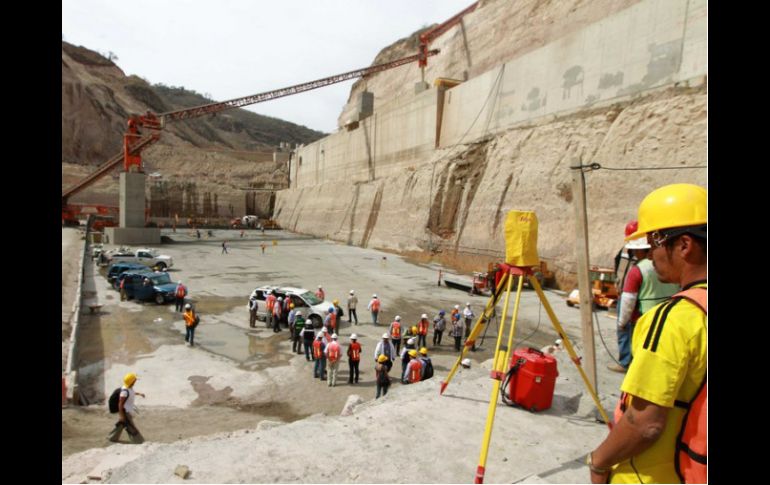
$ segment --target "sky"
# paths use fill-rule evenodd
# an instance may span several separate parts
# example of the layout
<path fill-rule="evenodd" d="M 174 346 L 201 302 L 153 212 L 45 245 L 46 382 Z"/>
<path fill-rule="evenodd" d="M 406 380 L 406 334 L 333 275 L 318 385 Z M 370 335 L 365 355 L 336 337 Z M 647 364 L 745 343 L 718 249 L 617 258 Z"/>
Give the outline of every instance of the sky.
<path fill-rule="evenodd" d="M 185 87 L 220 101 L 261 93 L 369 66 L 382 48 L 426 26 L 444 21 L 471 4 L 473 0 L 135 0 L 127 1 L 99 0 L 62 0 L 62 40 L 106 54 L 110 52 L 117 56 L 116 64 L 128 75 L 135 74 L 154 84 Z M 347 100 L 354 79 L 307 92 L 253 105 L 246 109 L 329 133 L 336 130 L 338 116 Z"/>

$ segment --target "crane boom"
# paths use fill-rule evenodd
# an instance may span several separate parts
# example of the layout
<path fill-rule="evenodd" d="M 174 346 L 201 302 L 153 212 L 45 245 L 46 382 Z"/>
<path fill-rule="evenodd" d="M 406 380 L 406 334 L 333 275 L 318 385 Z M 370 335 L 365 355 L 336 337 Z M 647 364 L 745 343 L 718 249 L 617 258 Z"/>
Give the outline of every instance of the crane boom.
<path fill-rule="evenodd" d="M 365 76 L 420 60 L 425 56 L 432 56 L 440 53 L 438 49 L 428 51 L 392 61 L 280 89 L 225 101 L 174 111 L 167 112 L 156 115 L 150 112 L 143 116 L 132 116 L 129 120 L 129 133 L 125 134 L 124 151 L 100 166 L 93 172 L 75 185 L 62 192 L 62 205 L 66 206 L 69 198 L 89 186 L 123 161 L 128 171 L 130 165 L 136 165 L 141 167 L 141 151 L 159 139 L 159 132 L 165 124 L 165 120 L 172 121 L 185 120 L 282 97 L 288 96 L 344 81 L 357 77 Z M 152 135 L 139 137 L 138 126 L 152 129 Z"/>
<path fill-rule="evenodd" d="M 295 94 L 333 84 L 354 78 L 368 75 L 403 65 L 421 59 L 422 53 L 380 64 L 296 85 L 258 94 L 247 96 L 226 101 L 208 104 L 177 111 L 162 113 L 158 115 L 161 119 L 170 121 L 183 120 L 197 117 L 207 114 L 245 106 L 265 101 Z M 428 57 L 439 53 L 438 48 L 427 52 Z"/>
<path fill-rule="evenodd" d="M 459 23 L 463 16 L 475 10 L 478 5 L 478 1 L 474 3 L 444 22 L 419 35 L 421 57 L 419 60 L 419 67 L 423 69 L 427 66 L 428 48 L 428 46 L 433 40 L 441 35 L 458 23 Z"/>

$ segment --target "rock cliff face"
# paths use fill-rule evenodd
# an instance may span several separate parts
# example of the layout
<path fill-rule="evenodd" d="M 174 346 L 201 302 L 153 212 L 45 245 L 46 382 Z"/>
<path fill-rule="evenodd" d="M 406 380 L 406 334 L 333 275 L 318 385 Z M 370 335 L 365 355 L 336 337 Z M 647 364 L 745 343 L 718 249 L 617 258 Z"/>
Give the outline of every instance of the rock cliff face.
<path fill-rule="evenodd" d="M 287 153 L 281 154 L 275 162 L 273 152 L 279 150 L 277 142 L 297 143 L 312 141 L 324 134 L 289 123 L 241 110 L 220 113 L 215 119 L 208 117 L 166 125 L 159 142 L 144 152 L 145 172 L 156 175 L 148 179 L 148 203 L 152 216 L 169 217 L 177 213 L 181 217 L 197 216 L 210 218 L 239 216 L 249 212 L 268 217 L 271 211 L 271 194 L 244 190 L 250 187 L 268 186 L 280 189 L 288 185 Z M 149 110 L 158 113 L 211 102 L 201 96 L 184 89 L 152 86 L 138 76 L 128 76 L 112 61 L 88 49 L 62 42 L 62 188 L 69 187 L 122 150 L 122 139 L 128 115 Z M 70 201 L 117 205 L 118 172 L 111 174 L 76 196 Z"/>
<path fill-rule="evenodd" d="M 582 107 L 533 118 L 448 148 L 439 149 L 403 164 L 405 170 L 352 184 L 340 179 L 331 191 L 328 184 L 288 189 L 277 194 L 276 217 L 283 227 L 352 244 L 406 252 L 439 252 L 457 259 L 476 255 L 499 261 L 504 255 L 503 223 L 509 209 L 535 210 L 539 220 L 538 254 L 556 272 L 557 286 L 570 290 L 575 280 L 575 218 L 572 165 L 597 163 L 605 168 L 585 172 L 589 231 L 590 264 L 612 267 L 615 254 L 623 246 L 623 227 L 636 216 L 637 205 L 652 188 L 681 181 L 707 186 L 706 156 L 707 142 L 706 77 L 689 78 L 683 82 L 652 80 L 647 73 L 642 81 L 657 81 L 656 87 L 639 89 L 633 94 L 595 104 L 590 98 Z M 654 0 L 609 2 L 601 1 L 530 2 L 487 1 L 465 19 L 462 27 L 451 30 L 436 42 L 443 52 L 429 61 L 428 79 L 439 77 L 471 78 L 509 59 L 516 59 L 545 44 L 561 46 L 566 56 L 579 36 L 563 42 L 561 37 L 626 9 L 619 18 L 635 20 L 634 15 L 668 7 Z M 413 96 L 413 84 L 404 66 L 363 80 L 352 87 L 351 100 L 363 88 L 375 92 L 375 117 L 378 100 Z M 382 51 L 375 63 L 407 54 L 415 34 Z M 650 57 L 640 66 L 650 72 L 661 66 L 653 45 L 642 43 L 643 54 Z M 351 106 L 347 105 L 339 120 L 344 123 Z M 626 84 L 630 82 L 631 71 L 626 71 Z"/>

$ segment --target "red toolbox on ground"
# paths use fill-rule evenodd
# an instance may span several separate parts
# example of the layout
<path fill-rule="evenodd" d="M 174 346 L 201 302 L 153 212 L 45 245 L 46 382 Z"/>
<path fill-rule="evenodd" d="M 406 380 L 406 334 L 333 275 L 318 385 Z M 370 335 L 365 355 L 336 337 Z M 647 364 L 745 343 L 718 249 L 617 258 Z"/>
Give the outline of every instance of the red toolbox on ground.
<path fill-rule="evenodd" d="M 508 395 L 509 399 L 515 404 L 531 411 L 542 411 L 550 408 L 552 404 L 556 377 L 558 376 L 557 361 L 552 355 L 547 355 L 537 349 L 531 348 L 521 348 L 514 351 L 510 364 L 509 371 L 515 367 L 510 377 Z"/>

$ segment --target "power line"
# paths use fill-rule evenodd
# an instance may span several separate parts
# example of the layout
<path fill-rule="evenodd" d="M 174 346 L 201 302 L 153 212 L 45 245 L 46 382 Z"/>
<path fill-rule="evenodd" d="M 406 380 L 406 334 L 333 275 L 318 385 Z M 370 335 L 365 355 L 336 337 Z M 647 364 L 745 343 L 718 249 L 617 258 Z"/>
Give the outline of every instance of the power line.
<path fill-rule="evenodd" d="M 698 169 L 707 168 L 707 166 L 679 166 L 657 167 L 637 167 L 629 168 L 607 167 L 597 163 L 592 163 L 589 165 L 581 165 L 574 167 L 569 167 L 575 169 L 590 169 L 588 171 L 605 169 L 603 170 L 620 171 L 646 171 L 669 170 Z"/>

